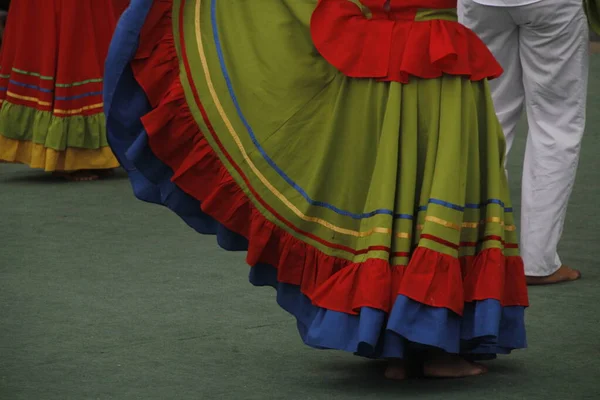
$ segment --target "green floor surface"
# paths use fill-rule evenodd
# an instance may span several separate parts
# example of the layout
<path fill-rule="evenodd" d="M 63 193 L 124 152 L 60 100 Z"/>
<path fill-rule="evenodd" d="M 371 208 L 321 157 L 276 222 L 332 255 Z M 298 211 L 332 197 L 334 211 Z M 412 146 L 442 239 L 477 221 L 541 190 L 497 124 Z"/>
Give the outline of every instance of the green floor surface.
<path fill-rule="evenodd" d="M 63 183 L 42 172 L 0 163 L 0 400 L 174 399 L 307 400 L 344 399 L 541 399 L 579 400 L 600 398 L 600 265 L 599 199 L 600 195 L 600 54 L 592 58 L 588 126 L 577 183 L 572 198 L 561 248 L 564 261 L 582 270 L 585 278 L 578 283 L 552 287 L 532 288 L 527 321 L 530 348 L 491 363 L 491 371 L 487 376 L 461 380 L 418 380 L 399 383 L 388 382 L 381 378 L 383 365 L 340 352 L 311 350 L 301 343 L 293 319 L 276 305 L 273 290 L 253 288 L 247 281 L 247 270 L 241 253 L 227 253 L 217 248 L 214 238 L 197 235 L 167 209 L 136 201 L 124 176 L 95 183 Z M 513 196 L 518 209 L 519 188 L 518 173 L 526 135 L 523 128 L 511 161 Z"/>

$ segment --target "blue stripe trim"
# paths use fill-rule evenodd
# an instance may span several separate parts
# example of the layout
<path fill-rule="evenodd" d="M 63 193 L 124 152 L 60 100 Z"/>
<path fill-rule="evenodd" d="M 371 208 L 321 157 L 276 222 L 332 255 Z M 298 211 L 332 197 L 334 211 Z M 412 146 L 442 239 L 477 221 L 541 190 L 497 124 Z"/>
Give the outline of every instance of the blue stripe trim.
<path fill-rule="evenodd" d="M 436 199 L 430 199 L 428 204 L 433 204 L 437 205 L 463 212 L 465 208 L 459 205 L 447 202 L 442 200 Z"/>
<path fill-rule="evenodd" d="M 489 199 L 486 204 L 486 205 L 491 204 L 496 204 L 502 206 L 500 207 L 505 207 L 505 203 L 500 200 L 496 199 Z"/>
<path fill-rule="evenodd" d="M 250 137 L 253 143 L 266 162 L 291 186 L 311 205 L 326 208 L 335 212 L 341 215 L 356 219 L 370 218 L 376 215 L 388 215 L 392 216 L 396 219 L 413 219 L 413 215 L 403 214 L 394 214 L 393 210 L 385 209 L 378 209 L 370 212 L 358 214 L 343 210 L 329 203 L 314 200 L 279 167 L 276 164 L 267 154 L 257 139 L 253 130 L 246 118 L 237 99 L 230 76 L 227 69 L 220 39 L 216 14 L 216 0 L 211 0 L 211 18 L 214 40 L 221 69 L 225 81 L 231 98 L 240 119 L 247 130 Z M 439 205 L 460 211 L 464 211 L 465 208 L 479 208 L 483 205 L 490 204 L 498 204 L 504 207 L 504 203 L 496 199 L 491 199 L 483 204 L 469 204 L 462 206 L 435 199 L 430 199 L 428 203 Z M 427 210 L 427 206 L 420 206 L 419 211 Z M 512 208 L 506 208 L 505 212 L 512 212 Z"/>
<path fill-rule="evenodd" d="M 63 101 L 74 100 L 87 97 L 102 95 L 104 93 L 101 91 L 94 92 L 90 92 L 72 96 L 55 96 L 54 99 L 56 100 Z M 9 80 L 9 83 L 17 86 L 36 90 L 43 93 L 52 93 L 55 91 L 51 89 L 45 89 L 35 85 L 27 84 L 12 80 Z M 0 88 L 0 91 L 6 91 L 9 89 L 8 88 Z"/>
<path fill-rule="evenodd" d="M 473 203 L 467 203 L 464 207 L 456 204 L 451 203 L 441 200 L 433 198 L 429 200 L 428 204 L 432 204 L 437 205 L 456 210 L 462 212 L 466 209 L 479 209 L 486 206 L 491 204 L 495 204 L 500 206 L 504 208 L 504 212 L 508 213 L 513 211 L 513 207 L 505 207 L 505 203 L 498 199 L 489 199 L 485 202 L 479 204 Z M 418 206 L 418 211 L 425 211 L 428 209 L 428 205 Z"/>
<path fill-rule="evenodd" d="M 216 15 L 216 0 L 211 0 L 211 20 L 213 28 L 213 34 L 219 60 L 223 76 L 226 82 L 230 95 L 241 121 L 247 130 L 252 141 L 259 152 L 270 166 L 311 205 L 329 209 L 341 215 L 357 219 L 369 218 L 379 214 L 390 215 L 398 218 L 404 214 L 394 214 L 393 210 L 385 209 L 379 209 L 366 213 L 358 214 L 338 208 L 328 203 L 314 200 L 279 167 L 276 164 L 268 155 L 257 140 L 252 128 L 245 117 L 234 91 L 230 76 L 226 67 L 218 30 L 218 25 Z"/>
<path fill-rule="evenodd" d="M 70 96 L 57 96 L 56 95 L 55 100 L 65 101 L 78 99 L 86 97 L 102 95 L 104 93 L 101 91 L 97 91 L 95 92 L 90 92 L 78 95 Z"/>
<path fill-rule="evenodd" d="M 45 93 L 51 93 L 54 91 L 50 89 L 45 89 L 38 86 L 27 84 L 19 82 L 13 80 L 9 80 L 9 83 L 18 86 L 32 89 Z"/>

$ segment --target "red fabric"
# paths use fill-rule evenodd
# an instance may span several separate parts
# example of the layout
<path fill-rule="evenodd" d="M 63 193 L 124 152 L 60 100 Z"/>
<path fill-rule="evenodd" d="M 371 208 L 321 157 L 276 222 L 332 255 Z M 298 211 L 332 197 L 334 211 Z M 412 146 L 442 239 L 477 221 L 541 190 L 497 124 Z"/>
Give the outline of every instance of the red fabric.
<path fill-rule="evenodd" d="M 111 0 L 112 2 L 112 7 L 114 14 L 117 18 L 117 20 L 120 16 L 126 9 L 129 5 L 130 4 L 130 0 Z"/>
<path fill-rule="evenodd" d="M 1 71 L 2 75 L 10 75 L 10 78 L 0 78 L 0 87 L 8 87 L 8 91 L 18 96 L 8 96 L 8 100 L 13 103 L 36 108 L 42 111 L 63 110 L 79 110 L 68 115 L 87 115 L 101 112 L 104 63 L 117 19 L 117 15 L 129 0 L 95 0 L 91 1 L 75 0 L 13 0 L 9 10 L 0 59 Z M 56 84 L 67 84 L 100 79 L 101 81 L 68 87 L 56 86 Z M 0 91 L 2 101 L 7 98 L 7 91 Z M 13 68 L 31 73 L 25 74 L 12 71 Z M 41 79 L 38 74 L 47 77 L 55 79 Z M 87 108 L 93 105 L 100 106 L 92 109 Z"/>
<path fill-rule="evenodd" d="M 247 264 L 267 263 L 278 269 L 278 281 L 299 286 L 316 306 L 355 315 L 361 307 L 372 307 L 389 312 L 397 295 L 402 294 L 422 303 L 437 307 L 445 307 L 461 315 L 465 301 L 493 298 L 500 300 L 503 305 L 529 305 L 521 257 L 505 257 L 500 249 L 485 250 L 475 258 L 459 259 L 421 247 L 415 250 L 408 266 L 392 266 L 385 260 L 373 258 L 357 263 L 330 256 L 297 239 L 265 218 L 256 208 L 233 179 L 198 127 L 187 104 L 179 76 L 180 61 L 177 57 L 171 25 L 171 0 L 156 0 L 141 34 L 139 48 L 132 65 L 136 79 L 144 89 L 154 109 L 142 119 L 149 138 L 149 145 L 156 156 L 174 171 L 173 182 L 184 191 L 202 202 L 202 210 L 231 230 L 249 239 Z M 276 218 L 297 232 L 307 235 L 275 212 L 251 186 L 243 171 L 224 150 L 200 101 L 196 89 L 192 88 L 209 132 L 228 160 L 244 180 L 254 198 Z M 185 73 L 191 73 L 185 52 L 185 45 L 181 43 Z"/>
<path fill-rule="evenodd" d="M 463 257 L 459 259 L 419 246 L 413 253 L 408 266 L 398 266 L 390 267 L 384 260 L 372 259 L 362 264 L 350 265 L 329 278 L 310 297 L 318 306 L 343 312 L 358 311 L 361 307 L 366 306 L 389 311 L 398 294 L 404 295 L 418 302 L 436 307 L 444 307 L 462 315 L 464 303 L 478 300 L 493 299 L 499 300 L 504 305 L 529 305 L 523 264 L 521 257 L 505 257 L 500 249 L 495 248 L 482 251 L 475 257 Z"/>
<path fill-rule="evenodd" d="M 391 0 L 391 11 L 383 10 L 385 0 L 360 0 L 364 5 L 369 7 L 373 17 L 368 19 L 363 15 L 359 7 L 347 0 L 320 0 L 311 20 L 311 32 L 314 44 L 322 56 L 332 65 L 347 76 L 357 78 L 374 78 L 384 81 L 408 82 L 410 76 L 425 78 L 436 78 L 445 74 L 466 76 L 475 81 L 487 78 L 491 79 L 502 75 L 502 68 L 482 41 L 470 30 L 459 23 L 445 20 L 413 21 L 418 8 L 456 8 L 456 0 L 425 0 L 417 1 Z"/>

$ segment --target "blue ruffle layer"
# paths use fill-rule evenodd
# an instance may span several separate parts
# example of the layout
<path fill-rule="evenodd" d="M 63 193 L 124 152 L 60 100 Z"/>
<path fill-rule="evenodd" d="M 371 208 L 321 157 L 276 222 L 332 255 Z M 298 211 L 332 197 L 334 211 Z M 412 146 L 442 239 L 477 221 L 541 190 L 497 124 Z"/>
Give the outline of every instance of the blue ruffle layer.
<path fill-rule="evenodd" d="M 507 354 L 512 350 L 526 347 L 524 320 L 524 307 L 502 307 L 497 300 L 486 300 L 467 304 L 462 318 L 447 309 L 428 306 L 399 295 L 389 316 L 382 311 L 370 308 L 362 308 L 359 315 L 350 315 L 316 307 L 300 291 L 299 287 L 278 282 L 275 268 L 267 265 L 257 265 L 250 269 L 250 282 L 257 286 L 273 286 L 277 291 L 277 300 L 280 306 L 296 317 L 300 334 L 305 344 L 317 348 L 346 350 L 366 357 L 381 358 L 403 358 L 406 352 L 429 346 L 439 348 L 452 353 L 460 353 L 489 358 L 497 354 Z M 179 215 L 187 224 L 200 233 L 216 235 L 218 243 L 223 249 L 235 251 L 247 250 L 247 240 L 230 231 L 202 212 L 198 201 L 185 193 L 171 182 L 173 172 L 154 155 L 148 145 L 148 138 L 139 118 L 152 110 L 145 94 L 134 78 L 129 63 L 137 48 L 139 35 L 146 16 L 152 4 L 152 0 L 132 0 L 131 5 L 122 16 L 114 36 L 106 64 L 105 85 L 105 112 L 107 116 L 108 140 L 115 154 L 128 173 L 135 195 L 141 200 L 166 206 Z"/>

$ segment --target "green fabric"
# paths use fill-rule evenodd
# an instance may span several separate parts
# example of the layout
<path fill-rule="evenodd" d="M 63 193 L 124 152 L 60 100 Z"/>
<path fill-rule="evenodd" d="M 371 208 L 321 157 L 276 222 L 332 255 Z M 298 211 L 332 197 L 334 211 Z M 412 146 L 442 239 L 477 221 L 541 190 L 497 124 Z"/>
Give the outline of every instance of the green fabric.
<path fill-rule="evenodd" d="M 456 250 L 433 241 L 419 239 L 418 225 L 423 225 L 422 233 L 436 236 L 452 243 L 477 242 L 482 236 L 496 235 L 511 243 L 518 242 L 514 231 L 506 231 L 498 221 L 473 228 L 453 229 L 425 219 L 445 220 L 457 227 L 493 218 L 507 225 L 513 225 L 512 215 L 496 204 L 464 212 L 433 204 L 425 211 L 417 213 L 417 207 L 427 205 L 430 197 L 459 205 L 484 203 L 489 199 L 499 199 L 511 206 L 503 166 L 504 138 L 496 117 L 487 84 L 450 76 L 430 80 L 414 79 L 408 85 L 347 78 L 332 67 L 314 50 L 308 25 L 317 1 L 282 0 L 278 2 L 246 3 L 231 7 L 217 7 L 218 34 L 231 83 L 243 114 L 264 150 L 285 173 L 314 200 L 357 214 L 386 208 L 397 214 L 414 215 L 416 220 L 396 219 L 386 213 L 360 219 L 337 213 L 328 208 L 312 205 L 266 161 L 255 145 L 230 95 L 221 67 L 213 33 L 209 2 L 200 3 L 201 47 L 196 40 L 195 9 L 198 0 L 187 1 L 183 17 L 185 46 L 195 85 L 208 116 L 227 152 L 243 169 L 252 186 L 268 204 L 293 225 L 324 240 L 353 249 L 364 249 L 374 246 L 391 247 L 393 252 L 409 252 L 415 243 L 455 256 L 475 253 L 476 247 L 466 247 Z M 254 204 L 266 217 L 291 234 L 329 254 L 359 262 L 368 257 L 390 258 L 387 252 L 364 254 L 356 257 L 345 251 L 330 248 L 285 226 L 254 200 Z M 289 208 L 249 167 L 211 94 L 212 88 L 248 156 L 266 180 L 294 205 Z M 334 231 L 329 227 L 299 218 L 293 207 L 301 213 L 351 231 L 366 232 L 376 228 L 391 229 L 392 233 L 377 233 L 362 238 Z M 254 196 L 208 134 L 208 140 L 232 175 L 252 200 Z M 191 109 L 203 132 L 209 132 L 194 101 L 191 89 L 184 78 L 184 86 Z M 204 48 L 211 82 L 205 76 L 199 48 Z M 176 0 L 173 20 L 178 22 L 179 4 Z M 484 246 L 500 246 L 500 242 L 485 242 Z M 448 10 L 440 10 L 440 18 L 447 18 Z M 507 250 L 506 254 L 517 254 L 517 250 Z M 174 29 L 176 37 L 179 30 L 176 22 Z"/>
<path fill-rule="evenodd" d="M 457 22 L 458 18 L 456 9 L 419 9 L 416 14 L 414 20 L 417 21 L 444 20 Z"/>
<path fill-rule="evenodd" d="M 105 120 L 104 113 L 99 113 L 88 116 L 73 116 L 59 117 L 49 112 L 4 101 L 0 110 L 0 135 L 7 138 L 38 143 L 55 150 L 62 151 L 68 148 L 96 149 L 108 146 L 106 135 Z"/>
<path fill-rule="evenodd" d="M 581 270 L 584 278 L 576 283 L 532 288 L 526 320 L 529 348 L 495 360 L 488 375 L 464 380 L 417 379 L 397 384 L 382 379 L 383 365 L 339 352 L 306 351 L 298 337 L 297 328 L 273 300 L 271 290 L 252 290 L 240 272 L 246 270 L 242 257 L 216 248 L 214 236 L 186 231 L 183 222 L 161 208 L 143 204 L 131 195 L 131 187 L 124 171 L 116 171 L 119 178 L 90 184 L 68 185 L 21 165 L 0 164 L 3 250 L 0 263 L 0 341 L 2 345 L 0 398 L 4 400 L 134 400 L 219 400 L 467 400 L 592 400 L 598 398 L 600 362 L 598 347 L 599 286 L 600 278 L 597 217 L 600 194 L 600 170 L 598 166 L 600 113 L 590 112 L 577 177 L 559 251 L 564 261 Z M 508 167 L 513 197 L 518 203 L 525 147 L 528 139 L 526 122 L 518 125 Z M 588 110 L 600 110 L 600 74 L 590 74 Z M 600 54 L 591 54 L 591 70 L 600 71 Z"/>
<path fill-rule="evenodd" d="M 600 35 L 600 0 L 584 0 L 584 6 L 591 30 Z"/>

